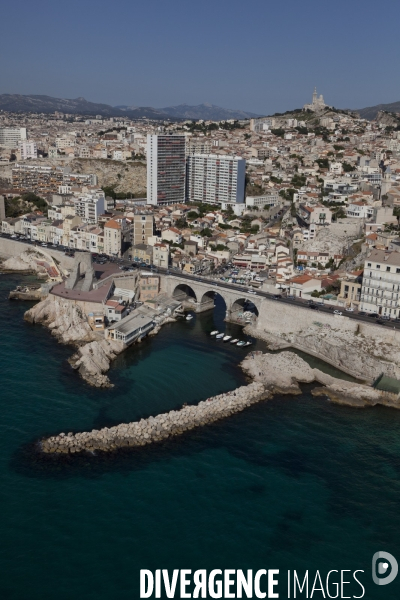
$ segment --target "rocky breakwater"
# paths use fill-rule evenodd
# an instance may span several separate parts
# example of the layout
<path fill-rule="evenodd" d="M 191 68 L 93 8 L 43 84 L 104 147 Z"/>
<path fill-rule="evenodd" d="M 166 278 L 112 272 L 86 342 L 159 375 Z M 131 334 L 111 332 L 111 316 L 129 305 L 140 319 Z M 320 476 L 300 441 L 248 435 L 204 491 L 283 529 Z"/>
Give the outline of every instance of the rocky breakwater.
<path fill-rule="evenodd" d="M 373 406 L 377 404 L 400 408 L 400 399 L 394 395 L 387 394 L 359 382 L 352 382 L 333 377 L 317 369 L 311 368 L 308 363 L 294 353 L 286 351 L 275 354 L 249 354 L 241 364 L 242 369 L 257 382 L 262 383 L 266 389 L 272 394 L 278 393 L 283 394 L 301 394 L 299 383 L 321 383 L 323 387 L 317 387 L 312 390 L 313 396 L 327 396 L 334 402 L 356 407 Z"/>
<path fill-rule="evenodd" d="M 192 406 L 184 406 L 179 410 L 175 410 L 135 422 L 88 432 L 61 434 L 42 440 L 40 444 L 43 452 L 48 453 L 71 454 L 83 452 L 102 451 L 106 452 L 126 447 L 139 447 L 166 439 L 230 416 L 264 399 L 269 398 L 269 394 L 260 382 L 254 382 L 247 386 L 243 386 L 233 391 L 213 397 Z"/>
<path fill-rule="evenodd" d="M 111 383 L 105 374 L 108 370 L 111 362 L 118 354 L 124 350 L 124 346 L 121 342 L 105 339 L 102 332 L 96 332 L 92 331 L 80 306 L 71 301 L 50 295 L 25 313 L 24 318 L 31 323 L 39 323 L 45 325 L 57 339 L 60 343 L 76 345 L 78 350 L 69 360 L 72 367 L 77 370 L 84 380 L 96 387 L 111 387 Z"/>

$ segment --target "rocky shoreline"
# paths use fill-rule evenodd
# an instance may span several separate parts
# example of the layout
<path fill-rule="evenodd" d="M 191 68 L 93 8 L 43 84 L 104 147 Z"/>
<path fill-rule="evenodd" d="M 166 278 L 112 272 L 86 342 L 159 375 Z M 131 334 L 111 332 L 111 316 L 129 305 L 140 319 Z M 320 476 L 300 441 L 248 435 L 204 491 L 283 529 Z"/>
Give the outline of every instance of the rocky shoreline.
<path fill-rule="evenodd" d="M 125 346 L 120 341 L 106 340 L 101 333 L 92 331 L 80 307 L 76 304 L 49 294 L 45 299 L 39 302 L 25 313 L 24 319 L 30 323 L 41 324 L 47 327 L 60 343 L 74 345 L 77 349 L 73 356 L 69 359 L 71 366 L 78 371 L 82 378 L 88 383 L 96 387 L 112 387 L 109 378 L 105 374 L 109 369 L 111 361 L 115 359 L 118 354 L 124 350 Z"/>

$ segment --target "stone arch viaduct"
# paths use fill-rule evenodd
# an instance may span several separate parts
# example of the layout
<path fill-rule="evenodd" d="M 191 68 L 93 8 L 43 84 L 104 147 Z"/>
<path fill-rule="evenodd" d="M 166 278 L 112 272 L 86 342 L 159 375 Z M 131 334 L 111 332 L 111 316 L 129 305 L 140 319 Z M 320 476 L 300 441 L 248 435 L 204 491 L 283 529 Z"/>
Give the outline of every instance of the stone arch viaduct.
<path fill-rule="evenodd" d="M 162 289 L 167 295 L 176 299 L 191 307 L 197 313 L 212 309 L 214 308 L 214 300 L 215 294 L 219 294 L 223 299 L 226 305 L 226 320 L 237 321 L 239 315 L 248 303 L 253 304 L 256 317 L 258 317 L 260 310 L 262 298 L 249 293 L 245 290 L 241 289 L 235 290 L 226 288 L 210 281 L 204 282 L 172 275 L 168 275 L 162 278 Z"/>

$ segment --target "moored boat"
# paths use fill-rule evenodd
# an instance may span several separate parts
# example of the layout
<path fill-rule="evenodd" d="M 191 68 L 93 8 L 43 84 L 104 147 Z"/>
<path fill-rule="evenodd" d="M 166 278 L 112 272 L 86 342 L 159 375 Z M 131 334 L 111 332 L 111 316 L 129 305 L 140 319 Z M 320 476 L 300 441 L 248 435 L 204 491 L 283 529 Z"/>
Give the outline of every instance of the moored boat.
<path fill-rule="evenodd" d="M 238 347 L 244 347 L 246 343 L 247 342 L 242 341 L 239 341 L 237 344 Z"/>
<path fill-rule="evenodd" d="M 186 316 L 186 320 L 190 320 L 193 319 L 193 315 L 190 314 Z"/>
<path fill-rule="evenodd" d="M 210 335 L 213 336 L 218 334 L 219 333 L 218 330 L 215 330 L 211 332 Z"/>
<path fill-rule="evenodd" d="M 233 336 L 227 335 L 226 334 L 223 338 L 224 343 L 225 342 L 228 342 L 231 338 Z"/>
<path fill-rule="evenodd" d="M 231 340 L 230 343 L 232 344 L 236 344 L 239 340 L 238 338 L 235 338 Z"/>
<path fill-rule="evenodd" d="M 216 339 L 222 339 L 225 335 L 224 333 L 220 333 L 216 335 Z"/>
<path fill-rule="evenodd" d="M 249 341 L 248 341 L 244 343 L 245 347 L 252 345 L 253 342 Z"/>

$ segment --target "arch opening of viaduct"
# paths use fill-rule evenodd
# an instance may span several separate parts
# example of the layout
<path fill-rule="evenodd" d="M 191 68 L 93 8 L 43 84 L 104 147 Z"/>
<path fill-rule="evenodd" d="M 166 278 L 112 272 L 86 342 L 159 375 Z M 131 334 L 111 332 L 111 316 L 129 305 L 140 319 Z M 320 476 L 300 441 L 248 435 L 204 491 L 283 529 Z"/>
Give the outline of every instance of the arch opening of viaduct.
<path fill-rule="evenodd" d="M 224 302 L 226 307 L 226 320 L 239 323 L 239 324 L 254 323 L 259 315 L 259 299 L 252 298 L 241 290 L 232 290 L 223 288 L 210 283 L 184 282 L 171 278 L 169 282 L 169 293 L 173 298 L 182 302 L 184 308 L 192 310 L 198 313 L 213 309 L 215 305 L 215 297 L 220 296 Z"/>

